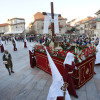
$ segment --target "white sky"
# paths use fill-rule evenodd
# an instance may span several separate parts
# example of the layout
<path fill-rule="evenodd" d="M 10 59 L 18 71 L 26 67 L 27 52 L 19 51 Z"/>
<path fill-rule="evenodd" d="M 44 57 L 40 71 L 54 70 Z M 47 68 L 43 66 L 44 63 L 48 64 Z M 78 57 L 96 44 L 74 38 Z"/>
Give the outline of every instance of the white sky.
<path fill-rule="evenodd" d="M 69 21 L 75 18 L 83 18 L 89 16 L 96 16 L 95 14 L 100 8 L 100 0 L 0 0 L 0 23 L 6 23 L 7 19 L 9 19 L 15 17 L 21 18 L 25 18 L 26 24 L 27 27 L 30 22 L 31 22 L 32 18 L 32 17 L 35 13 L 39 11 L 40 12 L 50 12 L 51 10 L 50 6 L 50 2 L 53 1 L 54 3 L 54 12 L 57 13 L 61 14 L 64 18 L 67 18 L 68 20 Z"/>

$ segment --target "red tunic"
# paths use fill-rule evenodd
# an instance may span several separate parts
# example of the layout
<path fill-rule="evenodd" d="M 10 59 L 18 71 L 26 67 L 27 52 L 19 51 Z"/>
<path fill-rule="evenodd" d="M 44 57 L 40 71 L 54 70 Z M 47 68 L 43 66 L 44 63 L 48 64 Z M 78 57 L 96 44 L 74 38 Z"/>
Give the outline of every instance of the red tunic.
<path fill-rule="evenodd" d="M 73 61 L 72 64 L 72 65 L 65 64 L 64 70 L 63 73 L 63 78 L 64 82 L 67 82 L 68 84 L 68 90 L 69 94 L 75 96 L 76 98 L 77 94 L 76 96 L 76 91 L 74 85 L 73 78 L 72 80 L 73 72 L 74 68 L 75 70 L 75 65 Z"/>
<path fill-rule="evenodd" d="M 35 54 L 33 53 L 29 50 L 30 61 L 30 65 L 33 69 L 35 65 L 36 66 Z"/>
<path fill-rule="evenodd" d="M 57 100 L 63 100 L 63 99 L 62 95 L 61 97 L 57 97 Z"/>
<path fill-rule="evenodd" d="M 1 52 L 4 52 L 4 48 L 2 43 L 1 48 Z"/>
<path fill-rule="evenodd" d="M 27 48 L 26 42 L 24 42 L 24 48 Z"/>

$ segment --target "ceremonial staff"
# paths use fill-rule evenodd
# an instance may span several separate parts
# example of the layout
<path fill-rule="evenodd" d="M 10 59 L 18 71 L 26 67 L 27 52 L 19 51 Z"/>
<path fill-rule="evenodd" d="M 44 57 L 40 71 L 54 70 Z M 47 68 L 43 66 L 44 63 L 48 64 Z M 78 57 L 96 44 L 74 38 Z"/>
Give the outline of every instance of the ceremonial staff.
<path fill-rule="evenodd" d="M 67 81 L 66 83 L 65 81 L 63 85 L 61 88 L 61 89 L 63 92 L 64 93 L 63 100 L 65 100 L 66 92 L 68 85 Z"/>

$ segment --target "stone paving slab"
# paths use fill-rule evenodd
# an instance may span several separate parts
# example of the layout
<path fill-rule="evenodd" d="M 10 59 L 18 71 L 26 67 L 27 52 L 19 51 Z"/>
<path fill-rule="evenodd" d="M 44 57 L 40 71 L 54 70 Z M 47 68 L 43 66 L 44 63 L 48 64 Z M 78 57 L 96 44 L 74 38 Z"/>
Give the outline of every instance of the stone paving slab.
<path fill-rule="evenodd" d="M 97 89 L 96 88 L 95 83 L 93 82 L 88 82 L 86 85 L 86 89 L 87 99 L 90 100 L 100 100 Z"/>
<path fill-rule="evenodd" d="M 95 84 L 98 92 L 100 97 L 100 80 L 95 80 Z"/>
<path fill-rule="evenodd" d="M 8 42 L 7 46 L 6 44 L 5 46 L 11 54 L 12 56 L 13 64 L 15 73 L 10 76 L 9 75 L 5 67 L 2 62 L 2 59 L 3 53 L 0 53 L 0 100 L 46 100 L 50 86 L 52 82 L 52 76 L 46 73 L 40 69 L 36 67 L 32 69 L 30 66 L 29 61 L 29 55 L 28 48 L 23 48 L 23 42 L 18 42 L 18 51 L 13 51 L 13 47 L 11 42 Z M 79 98 L 76 99 L 75 97 L 71 96 L 71 100 L 100 100 L 100 65 L 95 65 L 95 69 L 94 69 L 96 73 L 93 78 L 89 81 L 82 87 L 80 89 L 76 89 L 76 91 L 78 95 Z M 35 44 L 33 43 L 28 43 L 33 45 Z"/>

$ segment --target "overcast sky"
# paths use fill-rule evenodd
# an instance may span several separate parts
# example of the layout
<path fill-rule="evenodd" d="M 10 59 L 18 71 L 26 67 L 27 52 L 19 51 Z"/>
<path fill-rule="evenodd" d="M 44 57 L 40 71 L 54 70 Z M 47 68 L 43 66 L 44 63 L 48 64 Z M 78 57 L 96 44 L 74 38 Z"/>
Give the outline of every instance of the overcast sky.
<path fill-rule="evenodd" d="M 33 15 L 37 12 L 50 12 L 51 10 L 50 6 L 50 2 L 53 1 L 54 3 L 54 12 L 57 13 L 61 14 L 63 17 L 68 19 L 68 21 L 69 21 L 75 18 L 83 18 L 89 16 L 96 16 L 95 14 L 100 8 L 100 0 L 0 0 L 0 23 L 5 23 L 7 20 L 8 19 L 15 17 L 21 18 L 25 18 L 26 24 L 26 26 L 31 22 L 32 18 Z"/>

